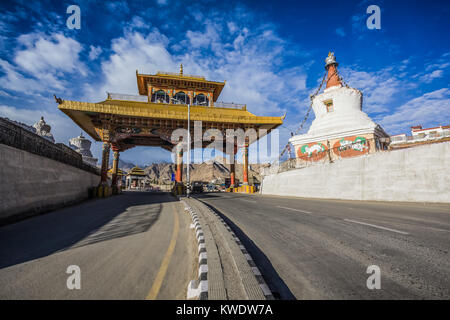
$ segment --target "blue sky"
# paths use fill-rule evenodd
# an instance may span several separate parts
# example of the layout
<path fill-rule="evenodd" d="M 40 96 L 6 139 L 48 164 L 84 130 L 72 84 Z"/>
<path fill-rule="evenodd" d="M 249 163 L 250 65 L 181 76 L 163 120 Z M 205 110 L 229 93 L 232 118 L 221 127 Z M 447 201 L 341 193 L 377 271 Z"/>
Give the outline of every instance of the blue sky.
<path fill-rule="evenodd" d="M 285 124 L 280 130 L 280 146 L 284 145 L 302 120 L 309 105 L 309 94 L 314 92 L 324 73 L 324 60 L 329 51 L 334 51 L 340 64 L 339 71 L 349 85 L 362 91 L 364 95 L 363 109 L 390 134 L 409 132 L 410 126 L 420 124 L 426 127 L 450 124 L 450 44 L 448 40 L 450 8 L 449 1 L 349 1 L 190 1 L 158 0 L 134 1 L 2 1 L 0 7 L 0 115 L 32 125 L 43 115 L 52 128 L 52 132 L 58 142 L 68 143 L 68 139 L 79 134 L 80 129 L 58 109 L 52 97 L 56 94 L 64 99 L 94 102 L 104 100 L 107 92 L 137 94 L 135 72 L 154 73 L 159 70 L 176 72 L 182 62 L 186 73 L 203 75 L 212 80 L 228 80 L 220 100 L 247 104 L 249 110 L 257 115 L 280 116 L 287 112 Z M 122 159 L 142 164 L 165 160 L 170 161 L 170 154 L 162 149 L 139 147 L 124 152 Z M 74 3 L 81 8 L 81 30 L 68 30 L 66 8 Z M 381 30 L 368 30 L 366 8 L 373 3 L 381 8 Z M 92 149 L 95 157 L 100 155 L 100 143 L 94 143 Z M 313 117 L 305 125 L 305 132 Z"/>

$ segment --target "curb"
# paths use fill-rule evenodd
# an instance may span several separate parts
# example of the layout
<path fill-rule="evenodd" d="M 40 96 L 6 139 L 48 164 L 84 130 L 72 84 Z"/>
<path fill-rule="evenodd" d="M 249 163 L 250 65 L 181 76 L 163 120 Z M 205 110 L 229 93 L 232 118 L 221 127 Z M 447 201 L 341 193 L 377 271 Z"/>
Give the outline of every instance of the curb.
<path fill-rule="evenodd" d="M 207 255 L 204 236 L 203 231 L 198 218 L 197 214 L 184 200 L 180 199 L 184 206 L 185 211 L 189 212 L 193 223 L 190 226 L 191 230 L 195 228 L 196 236 L 198 247 L 197 254 L 198 252 L 198 262 L 199 266 L 198 273 L 198 279 L 190 281 L 187 291 L 187 299 L 208 300 L 208 274 Z"/>

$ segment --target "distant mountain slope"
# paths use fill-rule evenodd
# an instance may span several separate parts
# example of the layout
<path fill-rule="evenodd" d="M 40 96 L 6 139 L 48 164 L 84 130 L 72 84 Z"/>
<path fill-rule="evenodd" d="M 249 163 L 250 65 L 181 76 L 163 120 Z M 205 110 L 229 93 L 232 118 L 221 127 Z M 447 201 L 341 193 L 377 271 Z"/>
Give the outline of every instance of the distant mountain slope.
<path fill-rule="evenodd" d="M 124 171 L 127 172 L 135 166 L 135 164 L 128 162 L 124 161 L 119 158 L 119 168 Z M 110 168 L 112 168 L 112 164 L 113 160 L 111 158 L 110 163 Z"/>
<path fill-rule="evenodd" d="M 223 183 L 230 175 L 230 165 L 221 163 L 220 161 L 213 160 L 198 164 L 190 164 L 190 181 L 196 181 Z M 170 184 L 172 176 L 176 171 L 175 164 L 171 163 L 155 163 L 143 168 L 147 175 L 147 179 L 152 183 L 161 184 Z M 251 164 L 249 170 L 249 178 L 251 179 L 255 178 L 255 182 L 262 180 L 259 173 L 261 167 L 267 165 L 261 164 Z M 120 162 L 118 167 L 127 172 L 135 165 L 133 164 L 125 162 Z M 236 178 L 240 181 L 242 181 L 242 164 L 236 164 Z M 184 165 L 183 170 L 183 180 L 186 180 L 186 175 L 187 165 Z"/>

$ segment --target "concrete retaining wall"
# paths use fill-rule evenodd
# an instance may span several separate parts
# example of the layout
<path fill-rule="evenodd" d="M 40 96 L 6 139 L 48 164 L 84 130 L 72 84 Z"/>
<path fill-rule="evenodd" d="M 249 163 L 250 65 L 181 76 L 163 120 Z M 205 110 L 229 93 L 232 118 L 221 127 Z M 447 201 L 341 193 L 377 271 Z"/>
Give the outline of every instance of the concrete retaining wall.
<path fill-rule="evenodd" d="M 266 176 L 264 177 L 261 190 L 263 194 L 317 198 L 361 200 L 390 201 L 433 202 L 450 203 L 450 142 L 444 142 L 406 149 L 377 153 L 361 157 L 346 159 L 330 163 L 303 168 Z"/>
<path fill-rule="evenodd" d="M 77 168 L 73 166 L 6 145 L 0 143 L 0 224 L 19 219 L 23 217 L 32 215 L 58 207 L 83 200 L 88 197 L 88 188 L 98 185 L 100 177 L 93 173 Z"/>

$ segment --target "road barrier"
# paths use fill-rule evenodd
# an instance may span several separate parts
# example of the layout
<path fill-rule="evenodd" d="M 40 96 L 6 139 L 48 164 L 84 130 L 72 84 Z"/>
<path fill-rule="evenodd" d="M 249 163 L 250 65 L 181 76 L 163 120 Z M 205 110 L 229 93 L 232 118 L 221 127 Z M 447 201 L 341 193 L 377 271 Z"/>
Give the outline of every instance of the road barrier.
<path fill-rule="evenodd" d="M 247 193 L 251 194 L 256 192 L 256 190 L 255 186 L 245 185 L 243 185 L 243 186 L 231 188 L 227 188 L 226 191 L 226 192 L 239 193 Z"/>

